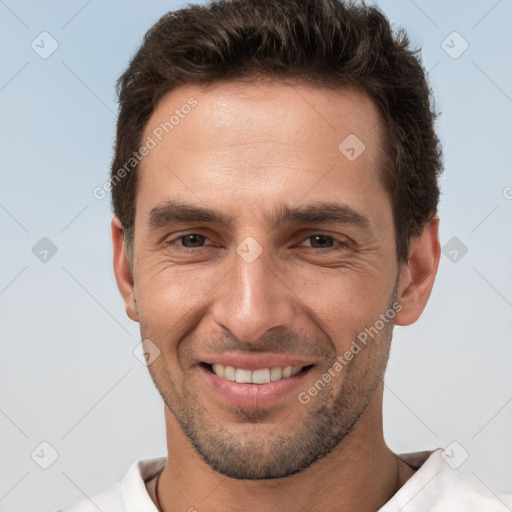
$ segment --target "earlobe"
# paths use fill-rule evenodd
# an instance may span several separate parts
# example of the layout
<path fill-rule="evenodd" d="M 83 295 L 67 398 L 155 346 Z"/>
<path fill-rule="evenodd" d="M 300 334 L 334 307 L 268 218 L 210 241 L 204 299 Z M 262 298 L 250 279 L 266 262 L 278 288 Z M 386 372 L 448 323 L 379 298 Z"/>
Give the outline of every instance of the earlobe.
<path fill-rule="evenodd" d="M 408 262 L 402 266 L 397 294 L 397 300 L 403 308 L 395 315 L 395 324 L 404 326 L 414 323 L 421 315 L 428 301 L 434 282 L 440 260 L 439 225 L 439 218 L 436 214 L 425 226 L 419 236 L 411 239 Z"/>
<path fill-rule="evenodd" d="M 118 288 L 123 298 L 127 315 L 132 320 L 138 322 L 138 315 L 135 301 L 134 284 L 130 265 L 126 256 L 121 220 L 114 216 L 111 222 L 111 230 L 113 246 L 113 264 L 115 276 Z"/>

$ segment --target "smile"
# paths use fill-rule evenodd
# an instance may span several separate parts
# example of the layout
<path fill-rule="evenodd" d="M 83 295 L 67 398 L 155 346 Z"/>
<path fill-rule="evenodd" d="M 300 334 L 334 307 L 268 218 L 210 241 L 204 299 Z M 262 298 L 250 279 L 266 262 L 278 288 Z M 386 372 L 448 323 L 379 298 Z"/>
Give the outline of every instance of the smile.
<path fill-rule="evenodd" d="M 200 354 L 196 367 L 209 398 L 220 404 L 244 408 L 265 407 L 274 405 L 283 400 L 293 401 L 294 395 L 307 386 L 304 383 L 317 362 L 302 355 L 267 353 L 252 354 L 237 352 L 226 352 L 222 354 Z"/>
<path fill-rule="evenodd" d="M 264 368 L 253 370 L 238 368 L 231 366 L 226 366 L 219 364 L 212 364 L 214 365 L 209 365 L 212 372 L 219 377 L 228 381 L 240 383 L 253 384 L 266 384 L 271 382 L 289 378 L 299 373 L 304 367 L 300 366 L 294 366 Z"/>

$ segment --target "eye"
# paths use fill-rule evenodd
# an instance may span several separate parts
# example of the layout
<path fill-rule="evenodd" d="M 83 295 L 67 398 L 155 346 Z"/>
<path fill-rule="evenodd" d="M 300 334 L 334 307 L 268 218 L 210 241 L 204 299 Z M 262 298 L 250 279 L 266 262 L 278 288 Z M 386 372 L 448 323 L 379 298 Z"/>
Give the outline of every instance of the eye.
<path fill-rule="evenodd" d="M 338 244 L 338 249 L 349 246 L 346 241 L 324 233 L 316 233 L 305 238 L 299 246 L 306 247 L 322 252 L 327 252 L 330 250 L 336 250 L 335 244 Z M 192 232 L 179 235 L 167 241 L 166 245 L 177 249 L 192 250 L 210 246 L 212 244 L 210 240 L 207 236 L 200 233 L 194 233 Z"/>
<path fill-rule="evenodd" d="M 305 246 L 318 250 L 326 249 L 328 250 L 332 249 L 336 243 L 343 248 L 347 246 L 347 242 L 336 238 L 330 235 L 321 233 L 317 233 L 309 236 L 305 239 L 303 243 L 308 240 L 310 241 L 310 244 Z"/>
<path fill-rule="evenodd" d="M 166 245 L 176 245 L 185 249 L 191 249 L 203 247 L 205 242 L 209 240 L 206 236 L 199 233 L 186 233 L 167 241 Z M 182 242 L 177 244 L 176 242 Z"/>

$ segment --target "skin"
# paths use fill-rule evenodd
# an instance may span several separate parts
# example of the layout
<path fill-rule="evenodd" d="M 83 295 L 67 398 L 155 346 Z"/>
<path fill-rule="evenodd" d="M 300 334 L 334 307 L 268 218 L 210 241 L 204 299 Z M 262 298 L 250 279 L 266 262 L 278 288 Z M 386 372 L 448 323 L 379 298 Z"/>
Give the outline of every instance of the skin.
<path fill-rule="evenodd" d="M 349 350 L 353 341 L 396 303 L 394 325 L 408 325 L 419 319 L 431 292 L 440 258 L 437 215 L 428 222 L 420 236 L 411 240 L 409 262 L 400 266 L 397 261 L 391 201 L 380 179 L 382 127 L 376 107 L 368 97 L 353 89 L 328 90 L 306 85 L 260 81 L 248 83 L 224 83 L 214 87 L 184 86 L 169 92 L 157 106 L 147 126 L 143 139 L 192 97 L 199 103 L 143 160 L 137 196 L 132 267 L 127 259 L 119 219 L 112 219 L 115 276 L 130 318 L 140 323 L 142 339 L 150 339 L 161 352 L 148 369 L 164 401 L 169 461 L 160 478 L 157 495 L 165 512 L 189 510 L 235 510 L 274 511 L 376 510 L 391 498 L 414 472 L 385 445 L 382 429 L 383 377 L 389 352 L 393 323 L 387 324 L 307 405 L 298 402 L 297 393 L 307 390 L 331 368 L 337 356 Z M 233 407 L 223 401 L 208 385 L 198 365 L 206 353 L 292 353 L 314 364 L 295 391 L 269 406 L 255 398 L 250 407 Z M 282 206 L 297 207 L 327 201 L 346 205 L 368 219 L 367 228 L 344 222 L 288 222 L 271 228 L 265 218 Z M 212 209 L 234 218 L 231 226 L 207 222 L 165 223 L 156 229 L 149 227 L 150 211 L 169 200 Z M 365 144 L 365 150 L 351 162 L 337 148 L 349 134 L 354 134 Z M 264 251 L 250 264 L 235 249 L 249 236 L 255 240 Z M 175 239 L 189 232 L 205 236 L 199 239 Z"/>

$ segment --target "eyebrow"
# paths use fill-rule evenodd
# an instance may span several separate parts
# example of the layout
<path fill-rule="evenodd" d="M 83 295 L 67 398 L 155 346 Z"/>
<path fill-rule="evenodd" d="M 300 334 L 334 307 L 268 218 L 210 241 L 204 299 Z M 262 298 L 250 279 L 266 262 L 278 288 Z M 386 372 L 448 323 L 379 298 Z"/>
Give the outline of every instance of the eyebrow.
<path fill-rule="evenodd" d="M 371 232 L 371 222 L 367 216 L 346 205 L 334 202 L 317 202 L 299 207 L 282 205 L 273 212 L 263 217 L 270 228 L 275 228 L 287 223 L 315 223 L 328 222 L 352 225 Z M 222 225 L 231 228 L 235 225 L 235 216 L 225 214 L 207 207 L 197 206 L 172 200 L 157 204 L 149 213 L 149 226 L 153 231 L 173 223 L 189 223 L 202 222 Z"/>

